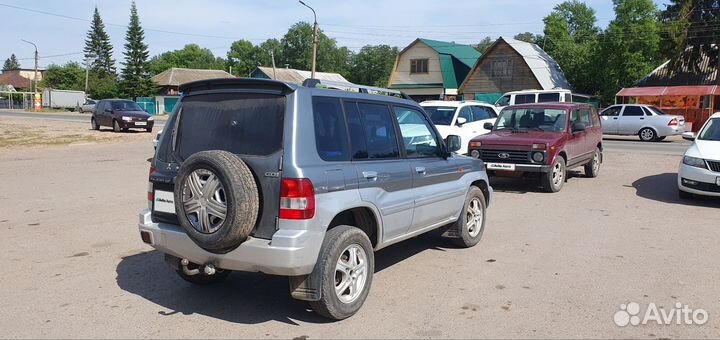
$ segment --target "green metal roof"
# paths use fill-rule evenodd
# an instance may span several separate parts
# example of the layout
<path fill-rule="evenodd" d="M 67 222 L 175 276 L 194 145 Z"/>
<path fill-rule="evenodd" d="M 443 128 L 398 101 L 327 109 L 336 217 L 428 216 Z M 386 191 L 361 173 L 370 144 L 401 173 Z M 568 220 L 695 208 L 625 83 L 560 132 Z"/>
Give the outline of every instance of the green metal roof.
<path fill-rule="evenodd" d="M 451 42 L 447 42 L 421 38 L 417 39 L 441 54 L 445 54 L 451 56 L 471 68 L 473 67 L 481 55 L 476 49 L 469 45 L 458 44 Z"/>

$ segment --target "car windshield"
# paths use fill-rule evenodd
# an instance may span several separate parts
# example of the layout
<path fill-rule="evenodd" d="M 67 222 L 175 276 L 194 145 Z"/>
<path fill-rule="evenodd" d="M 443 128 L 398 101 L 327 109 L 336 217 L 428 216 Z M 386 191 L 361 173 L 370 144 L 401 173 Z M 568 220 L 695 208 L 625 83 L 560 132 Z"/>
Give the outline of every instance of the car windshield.
<path fill-rule="evenodd" d="M 699 134 L 697 139 L 701 140 L 716 141 L 720 141 L 720 118 L 714 118 L 709 121 L 705 127 Z"/>
<path fill-rule="evenodd" d="M 112 109 L 116 111 L 143 111 L 141 107 L 136 103 L 131 101 L 114 101 L 116 102 L 112 102 Z"/>
<path fill-rule="evenodd" d="M 451 125 L 454 114 L 456 110 L 456 107 L 440 106 L 424 106 L 423 108 L 427 113 L 432 121 L 436 125 Z"/>
<path fill-rule="evenodd" d="M 566 129 L 567 119 L 567 111 L 562 109 L 536 108 L 523 108 L 521 109 L 506 109 L 501 112 L 496 124 L 494 130 L 508 129 L 513 130 L 533 130 L 546 131 L 561 132 Z"/>

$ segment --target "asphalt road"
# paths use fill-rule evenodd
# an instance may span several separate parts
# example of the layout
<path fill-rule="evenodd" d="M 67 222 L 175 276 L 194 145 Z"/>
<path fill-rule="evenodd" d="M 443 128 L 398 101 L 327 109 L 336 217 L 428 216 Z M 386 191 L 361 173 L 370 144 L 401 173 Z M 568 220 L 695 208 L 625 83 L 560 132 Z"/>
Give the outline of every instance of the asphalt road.
<path fill-rule="evenodd" d="M 608 142 L 600 176 L 594 179 L 582 178 L 575 170 L 561 192 L 553 195 L 538 191 L 535 181 L 492 178 L 495 196 L 487 214 L 487 225 L 482 242 L 472 249 L 457 249 L 443 239 L 421 237 L 401 243 L 376 253 L 376 272 L 369 297 L 360 313 L 347 320 L 332 323 L 310 312 L 306 303 L 290 299 L 286 279 L 257 273 L 234 273 L 221 285 L 200 288 L 181 281 L 163 262 L 160 254 L 141 242 L 136 228 L 138 211 L 146 206 L 148 158 L 152 153 L 151 134 L 128 134 L 124 142 L 0 150 L 0 257 L 3 267 L 0 284 L 0 338 L 527 338 L 719 338 L 720 330 L 720 259 L 716 251 L 720 238 L 718 200 L 678 200 L 675 184 L 679 155 L 649 152 L 644 148 L 669 148 L 664 144 L 640 144 L 632 141 Z M 640 303 L 642 313 L 651 302 L 667 311 L 677 303 L 706 310 L 710 319 L 705 325 L 646 325 L 618 327 L 612 317 L 628 302 Z"/>

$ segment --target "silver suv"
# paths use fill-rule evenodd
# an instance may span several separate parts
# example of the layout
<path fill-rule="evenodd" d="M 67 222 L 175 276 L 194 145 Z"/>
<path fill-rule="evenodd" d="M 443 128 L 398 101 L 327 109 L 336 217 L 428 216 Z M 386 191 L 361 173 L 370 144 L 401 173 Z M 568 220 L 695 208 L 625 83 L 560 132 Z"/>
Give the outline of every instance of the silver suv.
<path fill-rule="evenodd" d="M 289 277 L 291 297 L 308 301 L 317 313 L 332 319 L 344 319 L 357 312 L 368 295 L 374 272 L 374 251 L 434 229 L 441 229 L 444 236 L 453 238 L 460 247 L 472 247 L 480 241 L 492 192 L 482 161 L 453 154 L 460 147 L 457 135 L 443 140 L 420 106 L 399 92 L 344 83 L 339 87 L 358 91 L 321 88 L 316 80 L 299 86 L 269 80 L 249 79 L 220 79 L 190 83 L 180 88 L 184 94 L 167 123 L 159 141 L 149 174 L 148 208 L 139 213 L 141 240 L 165 254 L 166 261 L 184 279 L 197 285 L 219 282 L 232 271 L 256 271 Z M 382 92 L 390 95 L 368 94 Z"/>

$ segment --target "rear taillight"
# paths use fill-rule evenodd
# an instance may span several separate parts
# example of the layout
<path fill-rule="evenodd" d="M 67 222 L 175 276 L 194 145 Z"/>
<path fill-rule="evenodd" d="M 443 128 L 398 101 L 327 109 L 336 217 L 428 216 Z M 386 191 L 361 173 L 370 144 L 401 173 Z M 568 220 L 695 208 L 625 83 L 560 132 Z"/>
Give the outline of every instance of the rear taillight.
<path fill-rule="evenodd" d="M 152 208 L 154 197 L 153 183 L 150 180 L 148 183 L 148 190 L 147 194 L 148 204 L 148 209 L 152 209 Z M 149 176 L 151 176 L 156 170 L 155 168 L 151 166 L 149 170 Z"/>
<path fill-rule="evenodd" d="M 296 220 L 303 219 L 310 219 L 314 217 L 315 211 L 315 200 L 314 189 L 312 183 L 309 179 L 303 178 L 301 179 L 282 179 L 281 184 L 279 218 Z"/>
<path fill-rule="evenodd" d="M 678 124 L 678 120 L 677 118 L 673 118 L 668 124 L 668 126 L 677 126 Z"/>

